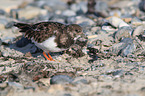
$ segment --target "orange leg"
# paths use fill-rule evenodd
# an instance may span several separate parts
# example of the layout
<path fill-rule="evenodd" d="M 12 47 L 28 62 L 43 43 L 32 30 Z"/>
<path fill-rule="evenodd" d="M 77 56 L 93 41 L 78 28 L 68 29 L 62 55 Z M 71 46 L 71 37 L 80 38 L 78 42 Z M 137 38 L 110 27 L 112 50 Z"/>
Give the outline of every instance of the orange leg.
<path fill-rule="evenodd" d="M 54 61 L 50 54 L 48 53 L 48 56 L 46 54 L 44 51 L 43 54 L 46 59 L 50 61 Z M 49 56 L 49 57 L 48 57 Z"/>

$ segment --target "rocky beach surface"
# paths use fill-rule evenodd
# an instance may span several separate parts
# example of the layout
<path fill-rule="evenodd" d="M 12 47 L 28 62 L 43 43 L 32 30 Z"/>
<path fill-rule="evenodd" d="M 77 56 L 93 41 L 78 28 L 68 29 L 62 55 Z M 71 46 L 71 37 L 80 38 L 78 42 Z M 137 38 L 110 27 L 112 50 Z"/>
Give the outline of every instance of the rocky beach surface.
<path fill-rule="evenodd" d="M 83 0 L 2 0 L 0 3 L 0 96 L 69 96 L 145 96 L 145 1 L 143 0 Z M 72 46 L 68 51 L 56 53 L 50 53 L 55 61 L 49 61 L 44 58 L 42 54 L 42 50 L 38 48 L 35 44 L 23 36 L 24 35 L 18 31 L 20 30 L 12 25 L 16 22 L 35 23 L 41 22 L 44 21 L 49 21 L 60 22 L 66 24 L 72 24 L 72 23 L 80 25 L 83 29 L 84 34 L 88 37 L 88 41 L 86 46 L 82 48 L 83 55 L 78 55 L 77 53 L 78 51 L 77 46 Z"/>

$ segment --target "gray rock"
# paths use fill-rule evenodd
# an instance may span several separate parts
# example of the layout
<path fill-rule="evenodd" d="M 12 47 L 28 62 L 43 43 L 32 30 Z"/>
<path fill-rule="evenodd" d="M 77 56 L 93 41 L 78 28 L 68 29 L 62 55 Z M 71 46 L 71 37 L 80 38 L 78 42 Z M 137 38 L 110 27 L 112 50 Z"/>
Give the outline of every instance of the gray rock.
<path fill-rule="evenodd" d="M 120 28 L 121 27 L 126 26 L 130 26 L 128 24 L 121 19 L 117 17 L 113 16 L 114 17 L 111 17 L 108 21 L 112 26 Z"/>
<path fill-rule="evenodd" d="M 80 83 L 84 84 L 88 84 L 88 81 L 85 79 L 78 77 L 76 77 L 73 82 L 73 84 L 80 84 Z"/>
<path fill-rule="evenodd" d="M 130 38 L 123 38 L 125 39 L 121 40 L 121 42 L 116 44 L 111 47 L 110 48 L 109 50 L 114 53 L 114 54 L 123 56 L 124 57 L 133 52 L 136 50 L 136 45 L 134 44 L 132 39 Z"/>
<path fill-rule="evenodd" d="M 6 13 L 4 10 L 0 9 L 0 15 L 5 15 Z"/>
<path fill-rule="evenodd" d="M 116 32 L 115 37 L 115 41 L 118 41 L 124 38 L 128 38 L 132 36 L 131 35 L 133 31 L 134 30 L 130 27 L 126 26 L 122 27 L 120 27 Z"/>
<path fill-rule="evenodd" d="M 0 9 L 2 9 L 6 12 L 9 13 L 11 9 L 17 9 L 20 4 L 22 4 L 23 1 L 21 0 L 17 0 L 13 1 L 9 0 L 5 0 L 1 1 L 0 5 Z M 29 0 L 30 3 L 32 0 Z"/>
<path fill-rule="evenodd" d="M 145 29 L 145 25 L 140 25 L 142 26 L 137 26 L 135 30 L 133 32 L 133 37 L 139 36 L 139 35 L 143 34 Z"/>
<path fill-rule="evenodd" d="M 63 3 L 62 0 L 47 0 L 47 1 L 43 7 L 49 11 L 53 12 L 57 10 L 62 10 L 60 11 L 65 10 L 67 9 L 67 5 L 64 1 Z M 56 6 L 57 6 L 57 7 L 56 8 Z"/>
<path fill-rule="evenodd" d="M 13 18 L 18 19 L 18 13 L 19 9 L 11 9 L 10 12 L 10 16 Z"/>
<path fill-rule="evenodd" d="M 23 85 L 19 83 L 13 82 L 8 82 L 8 85 L 13 87 L 17 87 L 18 88 L 23 89 Z"/>
<path fill-rule="evenodd" d="M 109 48 L 109 51 L 117 55 L 119 54 L 120 50 L 124 48 L 126 45 L 125 43 L 119 43 L 115 44 Z"/>
<path fill-rule="evenodd" d="M 72 83 L 73 79 L 70 77 L 66 75 L 55 75 L 57 76 L 53 76 L 50 81 L 50 84 L 67 84 Z"/>
<path fill-rule="evenodd" d="M 18 17 L 19 19 L 23 18 L 27 19 L 31 19 L 39 15 L 46 15 L 47 14 L 47 10 L 38 8 L 39 7 L 28 6 L 27 7 L 18 11 Z"/>
<path fill-rule="evenodd" d="M 138 4 L 140 5 L 138 5 L 140 10 L 144 12 L 145 12 L 145 1 L 143 0 Z"/>
<path fill-rule="evenodd" d="M 42 7 L 48 2 L 44 0 L 39 0 L 34 2 L 33 2 L 28 5 L 30 5 L 35 6 L 40 8 L 44 8 Z"/>
<path fill-rule="evenodd" d="M 50 21 L 57 22 L 65 23 L 66 17 L 61 15 L 52 14 L 52 15 L 49 19 Z"/>
<path fill-rule="evenodd" d="M 72 4 L 70 7 L 70 9 L 74 11 L 78 14 L 83 14 L 87 12 L 87 2 L 83 1 L 81 2 L 80 2 L 77 4 Z"/>
<path fill-rule="evenodd" d="M 4 18 L 0 18 L 0 29 L 5 29 L 5 26 L 8 22 L 8 20 Z"/>
<path fill-rule="evenodd" d="M 70 10 L 66 10 L 62 12 L 63 17 L 64 16 L 69 16 L 67 17 L 71 16 L 75 16 L 76 14 L 74 11 Z"/>
<path fill-rule="evenodd" d="M 16 22 L 10 21 L 12 22 L 8 22 L 5 26 L 6 29 L 13 27 L 13 24 Z"/>
<path fill-rule="evenodd" d="M 134 43 L 132 42 L 134 41 L 130 38 L 125 38 L 122 40 L 120 41 L 124 43 L 127 45 Z"/>
<path fill-rule="evenodd" d="M 0 47 L 2 45 L 2 41 L 0 37 Z"/>
<path fill-rule="evenodd" d="M 124 70 L 120 70 L 119 69 L 115 70 L 111 70 L 106 72 L 107 75 L 118 76 L 116 77 L 120 76 L 119 77 L 122 76 L 123 76 Z"/>
<path fill-rule="evenodd" d="M 75 23 L 80 25 L 84 27 L 92 26 L 95 25 L 95 22 L 92 20 L 84 16 L 78 16 L 74 17 L 69 17 L 67 20 L 68 23 Z"/>
<path fill-rule="evenodd" d="M 97 1 L 96 5 L 95 6 L 96 11 L 100 12 L 105 11 L 107 11 L 108 7 L 107 3 L 102 1 Z"/>
<path fill-rule="evenodd" d="M 7 36 L 3 38 L 2 37 L 2 42 L 4 42 L 6 44 L 12 43 L 15 39 L 15 37 Z"/>
<path fill-rule="evenodd" d="M 135 44 L 131 43 L 133 44 L 129 44 L 122 50 L 120 55 L 124 57 L 133 52 L 137 49 L 136 48 Z"/>

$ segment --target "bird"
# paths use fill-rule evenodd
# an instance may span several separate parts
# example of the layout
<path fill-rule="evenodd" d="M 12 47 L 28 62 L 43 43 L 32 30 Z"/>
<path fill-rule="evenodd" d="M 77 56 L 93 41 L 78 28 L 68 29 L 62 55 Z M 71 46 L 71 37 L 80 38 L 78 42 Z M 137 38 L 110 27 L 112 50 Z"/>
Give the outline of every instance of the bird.
<path fill-rule="evenodd" d="M 64 51 L 70 48 L 76 42 L 77 38 L 80 38 L 83 33 L 82 27 L 77 24 L 63 24 L 58 22 L 54 22 L 44 21 L 46 22 L 41 22 L 33 24 L 24 23 L 16 22 L 15 21 L 14 26 L 20 29 L 19 33 L 20 32 L 23 32 L 25 37 L 29 39 L 39 48 L 43 50 L 43 54 L 46 59 L 50 61 L 54 61 L 54 60 L 49 53 L 50 52 L 59 52 Z M 48 57 L 47 55 L 48 53 Z"/>

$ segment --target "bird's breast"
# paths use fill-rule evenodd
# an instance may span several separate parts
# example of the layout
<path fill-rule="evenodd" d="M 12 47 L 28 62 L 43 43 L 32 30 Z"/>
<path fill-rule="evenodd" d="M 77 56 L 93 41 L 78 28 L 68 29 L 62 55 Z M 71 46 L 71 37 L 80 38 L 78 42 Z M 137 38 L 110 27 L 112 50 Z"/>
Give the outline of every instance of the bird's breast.
<path fill-rule="evenodd" d="M 56 36 L 52 35 L 54 36 L 50 37 L 41 43 L 35 42 L 37 41 L 32 40 L 32 42 L 34 42 L 36 46 L 40 48 L 44 51 L 47 52 L 60 52 L 65 50 L 67 49 L 57 47 L 57 43 L 55 42 Z"/>

